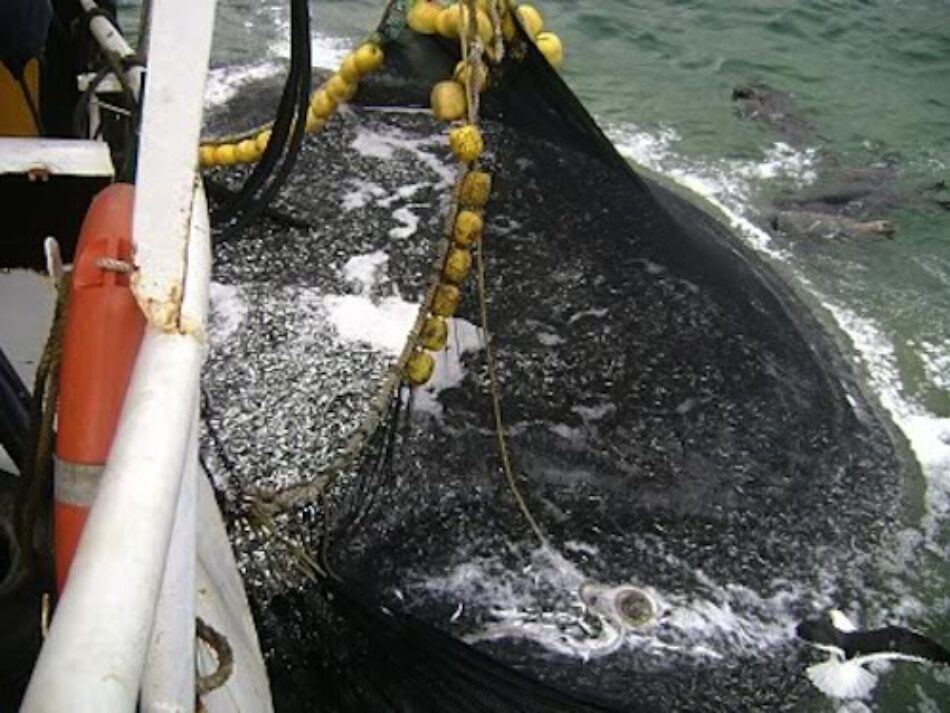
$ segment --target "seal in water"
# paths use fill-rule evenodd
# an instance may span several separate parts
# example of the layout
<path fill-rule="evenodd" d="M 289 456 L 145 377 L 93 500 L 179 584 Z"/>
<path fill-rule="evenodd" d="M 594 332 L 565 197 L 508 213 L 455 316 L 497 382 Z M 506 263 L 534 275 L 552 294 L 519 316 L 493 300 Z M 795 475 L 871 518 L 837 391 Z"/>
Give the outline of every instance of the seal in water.
<path fill-rule="evenodd" d="M 862 221 L 846 217 L 807 211 L 779 211 L 770 218 L 769 225 L 774 230 L 790 236 L 820 238 L 837 238 L 841 237 L 852 238 L 874 236 L 893 238 L 896 230 L 892 222 L 885 220 Z"/>
<path fill-rule="evenodd" d="M 764 84 L 754 82 L 736 86 L 732 92 L 732 100 L 737 102 L 737 113 L 744 118 L 752 119 L 778 131 L 788 143 L 801 148 L 813 138 L 814 130 L 811 124 L 800 115 L 792 94 L 771 88 Z"/>

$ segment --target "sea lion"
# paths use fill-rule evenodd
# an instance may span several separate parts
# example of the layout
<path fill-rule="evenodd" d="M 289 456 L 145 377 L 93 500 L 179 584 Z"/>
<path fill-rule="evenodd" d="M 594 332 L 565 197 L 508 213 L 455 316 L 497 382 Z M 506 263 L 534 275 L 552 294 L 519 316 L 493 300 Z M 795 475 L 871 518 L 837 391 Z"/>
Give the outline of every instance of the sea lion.
<path fill-rule="evenodd" d="M 871 165 L 858 167 L 843 165 L 841 158 L 831 153 L 820 153 L 819 179 L 812 186 L 798 193 L 780 196 L 761 212 L 766 216 L 765 229 L 787 237 L 848 238 L 872 236 L 893 237 L 897 229 L 894 223 L 883 218 L 886 214 L 898 207 L 917 205 L 923 208 L 950 210 L 950 197 L 945 180 L 922 186 L 901 185 L 898 167 L 901 157 L 893 154 L 882 155 Z M 754 120 L 780 133 L 783 142 L 800 149 L 815 139 L 814 127 L 802 115 L 791 92 L 774 89 L 759 81 L 735 86 L 731 95 L 740 116 Z"/>
<path fill-rule="evenodd" d="M 769 219 L 769 225 L 772 230 L 791 237 L 836 238 L 854 238 L 879 236 L 892 239 L 896 231 L 894 224 L 886 220 L 861 221 L 847 217 L 807 211 L 778 211 Z"/>
<path fill-rule="evenodd" d="M 770 88 L 764 84 L 755 82 L 736 86 L 732 92 L 732 100 L 737 102 L 737 113 L 744 118 L 752 119 L 780 132 L 786 142 L 795 147 L 802 147 L 814 139 L 814 129 L 810 122 L 802 117 L 791 93 Z"/>

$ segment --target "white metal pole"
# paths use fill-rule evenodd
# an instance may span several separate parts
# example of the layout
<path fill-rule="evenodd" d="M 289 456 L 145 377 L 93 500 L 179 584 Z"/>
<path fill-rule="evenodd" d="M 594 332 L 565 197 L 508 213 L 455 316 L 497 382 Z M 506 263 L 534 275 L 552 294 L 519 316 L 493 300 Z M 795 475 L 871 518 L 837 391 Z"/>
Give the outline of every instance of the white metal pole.
<path fill-rule="evenodd" d="M 111 21 L 102 15 L 93 16 L 89 23 L 90 31 L 97 42 L 105 51 L 113 53 L 124 59 L 135 55 L 134 51 Z M 142 78 L 144 71 L 141 66 L 133 66 L 126 72 L 126 76 L 134 95 L 138 98 L 141 90 Z M 79 0 L 83 10 L 88 13 L 100 9 L 94 0 Z"/>
<path fill-rule="evenodd" d="M 176 514 L 153 628 L 143 677 L 140 710 L 150 713 L 189 713 L 194 710 L 195 692 L 196 545 L 196 490 L 198 474 L 198 415 L 196 411 L 193 419 Z"/>
<path fill-rule="evenodd" d="M 103 477 L 46 640 L 35 667 L 21 710 L 30 713 L 127 713 L 136 707 L 174 522 L 195 410 L 204 350 L 206 299 L 209 275 L 207 215 L 195 173 L 205 82 L 213 27 L 215 0 L 155 0 L 152 10 L 149 75 L 143 98 L 143 117 L 133 224 L 134 259 L 133 290 L 149 319 Z"/>
<path fill-rule="evenodd" d="M 200 187 L 194 192 L 186 264 L 184 312 L 196 328 L 186 333 L 166 333 L 149 324 L 135 367 L 103 478 L 45 642 L 36 665 L 21 710 L 26 713 L 105 713 L 133 711 L 138 696 L 167 560 L 184 471 L 195 461 L 187 456 L 196 435 L 194 425 L 201 367 L 206 347 L 203 338 L 210 273 L 210 251 L 206 204 Z M 194 589 L 192 584 L 192 615 L 178 624 L 194 636 Z M 194 542 L 190 557 L 194 577 Z M 183 631 L 176 633 L 179 640 L 188 635 Z M 194 667 L 193 654 L 187 663 Z"/>
<path fill-rule="evenodd" d="M 138 162 L 139 186 L 144 175 L 161 180 L 150 180 L 148 190 L 136 191 L 133 230 L 136 243 L 136 265 L 140 267 L 133 290 L 151 322 L 162 329 L 189 329 L 177 302 L 182 296 L 182 267 L 187 247 L 185 242 L 192 209 L 192 190 L 195 183 L 204 94 L 213 25 L 214 0 L 156 0 L 152 6 L 148 65 L 149 73 L 145 91 L 145 104 Z"/>
<path fill-rule="evenodd" d="M 197 403 L 198 378 L 204 350 L 195 339 L 177 334 L 165 334 L 149 327 L 143 341 L 103 479 L 72 564 L 69 577 L 32 676 L 21 710 L 27 713 L 104 713 L 132 711 L 137 702 L 147 646 L 152 628 L 188 446 L 190 425 Z"/>

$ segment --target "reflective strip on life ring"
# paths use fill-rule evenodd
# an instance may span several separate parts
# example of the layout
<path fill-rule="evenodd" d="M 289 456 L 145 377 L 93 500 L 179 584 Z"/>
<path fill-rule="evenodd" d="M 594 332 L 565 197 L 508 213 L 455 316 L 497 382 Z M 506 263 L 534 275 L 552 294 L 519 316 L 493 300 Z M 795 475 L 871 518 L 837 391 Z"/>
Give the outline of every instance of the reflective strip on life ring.
<path fill-rule="evenodd" d="M 57 502 L 70 505 L 90 507 L 95 498 L 99 480 L 104 469 L 104 465 L 85 465 L 66 462 L 56 458 L 54 462 L 55 475 L 54 488 L 54 496 Z"/>
<path fill-rule="evenodd" d="M 54 495 L 55 509 L 54 546 L 57 558 L 57 579 L 58 591 L 62 591 L 68 568 L 60 573 L 59 562 L 71 563 L 90 509 L 94 501 L 102 471 L 105 467 L 101 465 L 82 465 L 65 462 L 55 457 L 54 462 Z"/>

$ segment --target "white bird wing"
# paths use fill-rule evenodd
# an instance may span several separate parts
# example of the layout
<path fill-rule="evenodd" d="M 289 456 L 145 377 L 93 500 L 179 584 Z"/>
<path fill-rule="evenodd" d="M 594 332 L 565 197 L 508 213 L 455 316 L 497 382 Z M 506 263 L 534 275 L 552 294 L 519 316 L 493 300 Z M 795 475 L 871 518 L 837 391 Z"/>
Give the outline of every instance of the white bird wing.
<path fill-rule="evenodd" d="M 834 627 L 842 632 L 848 633 L 858 631 L 856 626 L 841 610 L 833 609 L 828 611 L 828 615 Z"/>
<path fill-rule="evenodd" d="M 846 699 L 859 699 L 866 698 L 876 685 L 878 677 L 858 664 L 852 661 L 843 661 L 835 656 L 824 662 L 810 666 L 806 670 L 806 674 L 811 682 L 828 697 Z"/>

